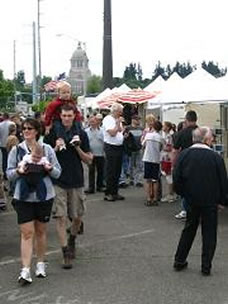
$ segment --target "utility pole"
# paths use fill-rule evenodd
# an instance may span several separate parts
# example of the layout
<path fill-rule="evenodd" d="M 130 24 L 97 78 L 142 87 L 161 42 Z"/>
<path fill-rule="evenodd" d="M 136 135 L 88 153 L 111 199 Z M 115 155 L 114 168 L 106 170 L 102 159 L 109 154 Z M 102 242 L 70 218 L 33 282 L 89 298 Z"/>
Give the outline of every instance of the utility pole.
<path fill-rule="evenodd" d="M 16 96 L 16 42 L 14 39 L 13 44 L 13 75 L 14 91 L 14 105 L 16 109 L 17 94 Z"/>
<path fill-rule="evenodd" d="M 37 99 L 37 79 L 36 62 L 36 33 L 35 22 L 33 22 L 33 79 L 32 94 L 32 98 L 33 104 L 35 104 Z"/>
<path fill-rule="evenodd" d="M 111 7 L 111 0 L 104 0 L 104 26 L 103 47 L 103 89 L 108 88 L 112 88 L 113 86 L 113 71 L 112 50 L 112 38 Z"/>
<path fill-rule="evenodd" d="M 42 76 L 41 63 L 41 41 L 40 28 L 41 30 L 40 21 L 40 1 L 42 0 L 37 0 L 37 22 L 38 38 L 38 54 L 39 70 L 39 74 L 38 85 L 38 89 L 40 93 L 40 101 L 41 99 L 41 80 Z"/>

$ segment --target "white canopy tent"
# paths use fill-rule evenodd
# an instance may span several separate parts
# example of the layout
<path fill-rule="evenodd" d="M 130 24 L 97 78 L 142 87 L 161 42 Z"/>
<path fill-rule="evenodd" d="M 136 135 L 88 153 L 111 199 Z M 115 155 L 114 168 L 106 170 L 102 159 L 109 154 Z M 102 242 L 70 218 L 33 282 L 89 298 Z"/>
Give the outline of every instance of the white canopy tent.
<path fill-rule="evenodd" d="M 148 109 L 152 109 L 156 105 L 160 105 L 161 109 L 161 115 L 163 118 L 172 112 L 179 112 L 178 116 L 185 116 L 179 114 L 182 112 L 174 108 L 182 109 L 183 112 L 191 108 L 196 110 L 200 117 L 200 124 L 203 123 L 213 127 L 216 124 L 220 121 L 220 104 L 228 103 L 228 77 L 220 78 L 216 78 L 204 70 L 200 69 L 195 71 L 185 78 L 180 80 L 176 79 L 176 81 L 171 82 L 171 77 L 167 80 L 167 84 L 163 91 L 153 99 L 148 102 Z M 208 124 L 210 120 L 211 124 Z M 210 117 L 210 119 L 206 119 Z"/>
<path fill-rule="evenodd" d="M 97 103 L 99 101 L 103 98 L 104 98 L 109 95 L 110 95 L 112 90 L 110 88 L 106 88 L 105 90 L 101 92 L 101 93 L 91 100 L 90 101 L 87 105 L 88 108 L 96 109 Z"/>
<path fill-rule="evenodd" d="M 201 71 L 197 72 L 194 72 L 185 78 L 180 80 L 176 79 L 172 82 L 172 77 L 167 81 L 167 85 L 161 93 L 155 98 L 149 102 L 148 106 L 151 106 L 155 104 L 175 104 L 198 103 L 223 103 L 228 100 L 228 80 L 224 80 L 222 81 L 216 78 L 205 71 Z"/>
<path fill-rule="evenodd" d="M 159 91 L 163 91 L 164 88 L 166 84 L 166 82 L 162 76 L 158 76 L 157 78 L 146 87 L 145 86 L 144 90 L 150 92 Z"/>

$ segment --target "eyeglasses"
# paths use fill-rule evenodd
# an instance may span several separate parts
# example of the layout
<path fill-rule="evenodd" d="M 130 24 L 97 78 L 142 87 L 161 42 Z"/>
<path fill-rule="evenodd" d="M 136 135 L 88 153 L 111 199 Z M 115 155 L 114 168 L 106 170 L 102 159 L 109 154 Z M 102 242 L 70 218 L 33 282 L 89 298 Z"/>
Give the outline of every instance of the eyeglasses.
<path fill-rule="evenodd" d="M 27 130 L 30 131 L 34 129 L 33 127 L 23 127 L 22 129 L 23 131 Z"/>

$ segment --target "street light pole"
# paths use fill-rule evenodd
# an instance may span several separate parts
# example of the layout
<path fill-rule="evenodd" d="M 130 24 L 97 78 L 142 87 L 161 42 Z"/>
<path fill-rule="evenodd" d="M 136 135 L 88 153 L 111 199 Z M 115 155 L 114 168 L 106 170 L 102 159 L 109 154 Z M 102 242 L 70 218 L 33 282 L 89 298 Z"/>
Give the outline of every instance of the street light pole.
<path fill-rule="evenodd" d="M 37 95 L 37 79 L 36 62 L 36 37 L 35 22 L 33 22 L 33 78 L 32 95 L 32 100 L 34 105 L 36 103 Z"/>
<path fill-rule="evenodd" d="M 14 86 L 14 105 L 16 109 L 16 103 L 17 99 L 16 94 L 16 42 L 14 39 L 13 44 L 13 78 L 14 82 L 13 80 Z"/>
<path fill-rule="evenodd" d="M 37 21 L 38 37 L 38 56 L 39 60 L 38 58 L 39 68 L 39 75 L 38 86 L 40 94 L 40 101 L 41 99 L 41 80 L 42 76 L 41 63 L 41 41 L 40 28 L 41 30 L 40 21 L 40 1 L 42 0 L 37 0 Z"/>
<path fill-rule="evenodd" d="M 104 0 L 104 26 L 103 47 L 103 89 L 110 88 L 114 87 L 113 86 L 113 71 L 112 50 L 112 35 L 111 4 L 111 0 Z"/>

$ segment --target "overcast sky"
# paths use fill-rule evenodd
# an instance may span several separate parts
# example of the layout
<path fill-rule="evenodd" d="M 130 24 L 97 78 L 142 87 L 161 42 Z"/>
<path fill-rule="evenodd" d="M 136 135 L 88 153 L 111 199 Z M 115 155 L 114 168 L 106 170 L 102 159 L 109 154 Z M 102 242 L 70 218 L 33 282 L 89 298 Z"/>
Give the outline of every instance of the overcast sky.
<path fill-rule="evenodd" d="M 177 60 L 181 62 L 189 61 L 194 65 L 204 60 L 218 62 L 221 67 L 228 66 L 228 45 L 227 32 L 228 24 L 226 0 L 112 0 L 113 66 L 114 76 L 122 76 L 125 68 L 130 62 L 141 63 L 144 77 L 150 77 L 157 61 L 160 60 L 163 65 L 174 64 Z M 103 28 L 103 0 L 42 0 L 40 4 L 41 14 L 41 46 L 42 74 L 53 77 L 63 72 L 69 73 L 70 65 L 70 59 L 77 46 L 76 39 L 86 42 L 86 46 L 90 69 L 93 74 L 102 75 L 102 50 Z M 7 0 L 1 5 L 0 32 L 0 67 L 4 72 L 5 77 L 12 79 L 13 75 L 13 40 L 16 40 L 16 71 L 24 70 L 27 82 L 32 80 L 32 22 L 37 20 L 37 0 Z M 65 34 L 57 38 L 58 34 Z"/>

